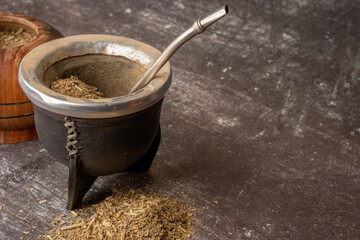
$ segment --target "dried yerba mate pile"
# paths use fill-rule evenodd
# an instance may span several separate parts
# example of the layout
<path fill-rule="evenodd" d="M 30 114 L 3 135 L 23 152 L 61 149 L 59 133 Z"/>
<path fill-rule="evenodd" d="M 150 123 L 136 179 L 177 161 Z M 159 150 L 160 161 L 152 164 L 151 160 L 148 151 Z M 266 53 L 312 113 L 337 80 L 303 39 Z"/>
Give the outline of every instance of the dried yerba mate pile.
<path fill-rule="evenodd" d="M 60 94 L 72 97 L 80 98 L 93 99 L 98 99 L 105 98 L 105 96 L 97 87 L 88 85 L 75 76 L 71 76 L 70 78 L 61 79 L 57 78 L 54 82 L 51 83 L 50 88 L 52 90 Z"/>
<path fill-rule="evenodd" d="M 162 197 L 153 193 L 143 193 L 139 190 L 132 190 L 125 192 L 116 189 L 113 194 L 101 202 L 84 209 L 73 213 L 76 217 L 72 217 L 73 220 L 66 224 L 62 219 L 57 218 L 52 224 L 55 228 L 50 231 L 48 235 L 43 235 L 43 239 L 64 239 L 81 240 L 86 239 L 109 240 L 118 240 L 157 239 L 190 239 L 194 232 L 192 223 L 195 219 L 193 215 L 194 209 L 190 206 L 185 206 L 178 201 L 171 199 Z M 90 214 L 86 216 L 85 212 Z"/>
<path fill-rule="evenodd" d="M 0 49 L 10 48 L 24 45 L 29 42 L 33 40 L 36 36 L 36 34 L 25 31 L 22 27 L 17 30 L 10 30 L 6 29 L 2 30 L 0 28 Z"/>

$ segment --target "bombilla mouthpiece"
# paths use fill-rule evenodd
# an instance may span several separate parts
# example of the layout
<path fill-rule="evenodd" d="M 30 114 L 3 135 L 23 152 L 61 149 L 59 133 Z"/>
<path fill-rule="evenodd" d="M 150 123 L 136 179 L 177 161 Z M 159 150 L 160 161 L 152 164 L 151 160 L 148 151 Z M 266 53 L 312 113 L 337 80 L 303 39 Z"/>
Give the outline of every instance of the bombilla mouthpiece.
<path fill-rule="evenodd" d="M 193 25 L 174 40 L 174 41 L 169 44 L 159 57 L 150 67 L 145 73 L 132 88 L 129 92 L 129 94 L 133 93 L 150 82 L 155 75 L 176 51 L 179 48 L 186 42 L 196 35 L 201 33 L 205 31 L 207 27 L 208 27 L 223 17 L 228 13 L 228 7 L 229 6 L 225 5 L 206 17 L 198 20 L 192 24 Z"/>
<path fill-rule="evenodd" d="M 202 19 L 197 20 L 193 25 L 193 28 L 196 33 L 199 34 L 205 31 L 207 27 L 208 27 L 223 17 L 228 13 L 228 7 L 229 6 L 225 5 L 224 6 L 218 9 L 209 15 Z"/>

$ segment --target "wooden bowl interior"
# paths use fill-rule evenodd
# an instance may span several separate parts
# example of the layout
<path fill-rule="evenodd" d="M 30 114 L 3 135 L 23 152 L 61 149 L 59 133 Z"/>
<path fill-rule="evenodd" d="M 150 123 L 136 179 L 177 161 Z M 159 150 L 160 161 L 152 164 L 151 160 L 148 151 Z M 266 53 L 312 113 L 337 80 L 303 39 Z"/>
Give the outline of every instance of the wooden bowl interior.
<path fill-rule="evenodd" d="M 11 48 L 16 48 L 21 47 L 28 44 L 36 39 L 38 33 L 37 29 L 35 25 L 29 22 L 29 23 L 26 22 L 22 23 L 11 21 L 4 21 L 0 19 L 0 30 L 9 30 L 16 31 L 21 28 L 25 30 L 26 32 L 33 33 L 35 34 L 35 38 L 31 41 L 26 43 L 23 45 L 15 46 Z M 0 48 L 0 50 L 7 49 L 5 48 Z"/>
<path fill-rule="evenodd" d="M 21 23 L 17 22 L 9 21 L 4 21 L 0 19 L 0 30 L 6 30 L 4 29 L 16 31 L 17 30 L 21 28 L 22 28 L 26 31 L 32 33 L 38 34 L 38 32 L 35 26 L 31 26 L 34 25 L 30 23 L 28 24 Z"/>

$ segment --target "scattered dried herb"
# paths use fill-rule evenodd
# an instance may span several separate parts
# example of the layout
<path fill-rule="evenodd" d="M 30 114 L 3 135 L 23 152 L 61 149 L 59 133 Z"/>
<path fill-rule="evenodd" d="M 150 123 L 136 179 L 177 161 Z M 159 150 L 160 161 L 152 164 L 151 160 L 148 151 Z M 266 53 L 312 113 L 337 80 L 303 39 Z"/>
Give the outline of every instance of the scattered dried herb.
<path fill-rule="evenodd" d="M 61 79 L 57 78 L 54 82 L 51 83 L 50 88 L 52 90 L 58 93 L 68 96 L 79 98 L 94 99 L 98 99 L 105 98 L 104 94 L 96 87 L 95 86 L 91 86 L 78 79 L 79 78 L 75 76 L 71 76 L 70 78 Z"/>
<path fill-rule="evenodd" d="M 71 211 L 71 214 L 75 215 L 73 216 L 78 216 L 78 213 L 74 212 L 76 211 Z"/>
<path fill-rule="evenodd" d="M 0 49 L 10 48 L 24 45 L 29 42 L 33 40 L 36 36 L 36 34 L 25 31 L 23 28 L 20 28 L 15 31 L 16 30 L 10 30 L 6 29 L 4 30 L 0 30 Z"/>
<path fill-rule="evenodd" d="M 74 218 L 66 225 L 65 221 L 60 218 L 56 218 L 52 224 L 55 228 L 49 231 L 49 235 L 43 235 L 43 239 L 68 239 L 77 240 L 90 239 L 109 240 L 162 239 L 189 239 L 194 234 L 192 223 L 195 219 L 192 212 L 196 210 L 189 206 L 185 206 L 178 201 L 171 199 L 162 197 L 156 194 L 147 194 L 143 193 L 139 190 L 132 190 L 125 192 L 114 190 L 114 193 L 101 202 L 88 207 L 83 210 L 77 210 L 81 218 Z M 86 217 L 86 212 L 90 212 L 91 217 Z"/>

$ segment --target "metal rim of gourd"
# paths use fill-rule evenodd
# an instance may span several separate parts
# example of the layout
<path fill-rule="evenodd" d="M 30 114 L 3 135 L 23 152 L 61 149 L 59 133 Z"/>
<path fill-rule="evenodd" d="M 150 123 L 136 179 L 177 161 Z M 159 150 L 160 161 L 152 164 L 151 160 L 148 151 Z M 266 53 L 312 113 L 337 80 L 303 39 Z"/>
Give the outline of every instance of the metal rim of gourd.
<path fill-rule="evenodd" d="M 35 48 L 24 57 L 20 65 L 19 72 L 19 81 L 23 90 L 30 100 L 36 105 L 49 111 L 68 116 L 83 118 L 108 118 L 122 116 L 134 113 L 145 109 L 153 105 L 163 98 L 171 83 L 171 68 L 169 62 L 164 66 L 150 83 L 143 88 L 131 94 L 119 97 L 99 99 L 87 99 L 70 97 L 55 92 L 51 90 L 43 84 L 42 79 L 46 70 L 54 64 L 64 59 L 72 57 L 90 54 L 101 54 L 117 56 L 122 56 L 138 62 L 148 67 L 158 58 L 161 52 L 148 44 L 132 39 L 119 36 L 96 34 L 90 34 L 88 35 L 79 35 L 62 38 L 51 41 L 41 45 Z"/>

